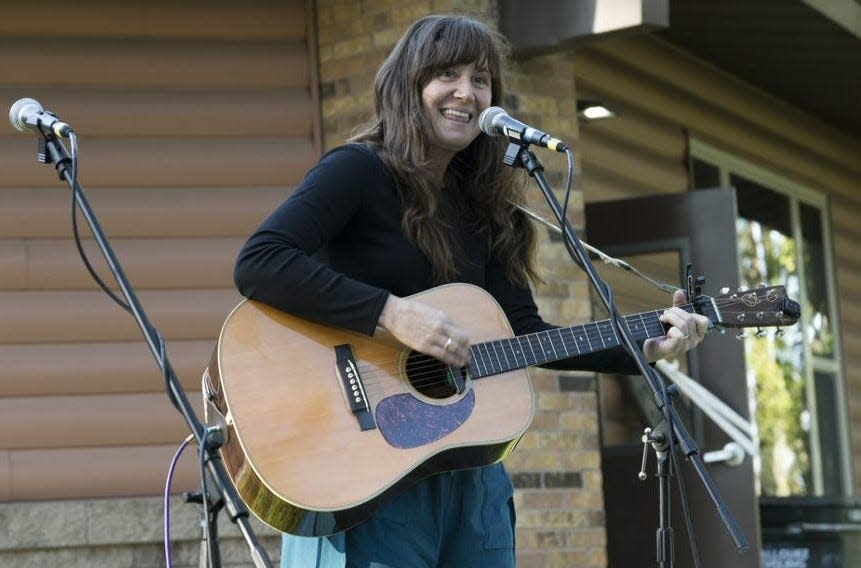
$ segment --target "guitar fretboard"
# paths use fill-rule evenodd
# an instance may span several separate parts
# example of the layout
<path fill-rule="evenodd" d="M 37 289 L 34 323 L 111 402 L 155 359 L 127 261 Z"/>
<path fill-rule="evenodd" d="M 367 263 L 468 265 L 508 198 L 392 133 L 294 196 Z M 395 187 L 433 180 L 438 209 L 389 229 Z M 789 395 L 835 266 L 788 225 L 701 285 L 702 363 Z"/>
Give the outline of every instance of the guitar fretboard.
<path fill-rule="evenodd" d="M 544 364 L 568 358 L 614 348 L 621 345 L 610 319 L 585 324 L 558 328 L 472 345 L 471 350 L 470 375 L 475 379 L 526 367 Z M 670 326 L 663 324 L 659 318 L 664 310 L 656 310 L 622 317 L 636 342 L 665 335 Z M 713 323 L 717 322 L 716 310 L 711 302 L 704 302 L 700 305 L 704 313 Z M 691 314 L 695 311 L 692 303 L 680 307 Z"/>

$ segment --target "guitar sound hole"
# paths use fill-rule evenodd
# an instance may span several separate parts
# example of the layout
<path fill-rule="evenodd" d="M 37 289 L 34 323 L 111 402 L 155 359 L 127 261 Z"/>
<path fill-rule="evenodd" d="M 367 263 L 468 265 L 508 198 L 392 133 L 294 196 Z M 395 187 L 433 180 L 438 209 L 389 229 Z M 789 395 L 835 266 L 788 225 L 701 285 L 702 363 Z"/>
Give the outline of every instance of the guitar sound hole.
<path fill-rule="evenodd" d="M 451 367 L 432 357 L 412 351 L 406 361 L 406 374 L 411 385 L 420 393 L 430 398 L 443 399 L 458 393 L 458 384 L 463 384 L 466 377 L 464 370 Z"/>

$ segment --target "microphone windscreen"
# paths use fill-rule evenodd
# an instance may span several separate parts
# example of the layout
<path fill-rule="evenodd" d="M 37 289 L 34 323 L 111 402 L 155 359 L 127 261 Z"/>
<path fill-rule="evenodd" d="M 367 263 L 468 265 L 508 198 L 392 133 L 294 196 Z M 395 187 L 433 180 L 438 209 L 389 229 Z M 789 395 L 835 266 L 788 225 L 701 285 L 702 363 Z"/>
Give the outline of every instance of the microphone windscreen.
<path fill-rule="evenodd" d="M 501 134 L 498 130 L 495 129 L 494 124 L 497 118 L 507 114 L 505 110 L 500 107 L 492 106 L 494 107 L 489 107 L 482 112 L 479 117 L 479 124 L 481 131 L 490 136 L 497 136 Z"/>
<path fill-rule="evenodd" d="M 22 98 L 18 100 L 11 106 L 9 115 L 12 126 L 21 132 L 25 132 L 27 128 L 22 111 L 27 107 L 34 106 L 36 112 L 42 111 L 43 109 L 39 102 L 31 98 Z"/>

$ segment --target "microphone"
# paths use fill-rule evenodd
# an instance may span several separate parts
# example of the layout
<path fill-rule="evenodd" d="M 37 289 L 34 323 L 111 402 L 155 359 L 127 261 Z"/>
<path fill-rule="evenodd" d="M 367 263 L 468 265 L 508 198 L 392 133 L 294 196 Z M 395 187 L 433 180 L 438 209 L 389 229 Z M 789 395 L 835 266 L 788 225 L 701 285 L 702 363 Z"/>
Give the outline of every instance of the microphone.
<path fill-rule="evenodd" d="M 55 114 L 44 110 L 39 102 L 31 98 L 21 98 L 11 106 L 9 115 L 12 126 L 22 132 L 29 130 L 40 132 L 49 131 L 58 137 L 67 137 L 72 132 L 72 128 L 66 123 L 60 120 Z"/>
<path fill-rule="evenodd" d="M 565 152 L 569 147 L 562 141 L 517 120 L 508 115 L 506 111 L 500 107 L 489 107 L 483 111 L 479 117 L 479 124 L 481 131 L 490 136 L 504 136 L 515 142 L 536 145 L 560 152 Z"/>

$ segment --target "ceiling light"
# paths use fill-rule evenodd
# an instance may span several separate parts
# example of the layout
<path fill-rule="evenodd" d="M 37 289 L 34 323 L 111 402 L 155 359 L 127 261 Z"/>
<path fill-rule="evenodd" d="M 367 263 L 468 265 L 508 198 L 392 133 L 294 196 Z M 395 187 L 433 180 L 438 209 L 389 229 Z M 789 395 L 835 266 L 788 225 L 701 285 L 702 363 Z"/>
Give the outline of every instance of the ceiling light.
<path fill-rule="evenodd" d="M 615 113 L 598 101 L 588 101 L 585 100 L 577 102 L 578 115 L 587 120 L 596 120 L 615 116 Z"/>

